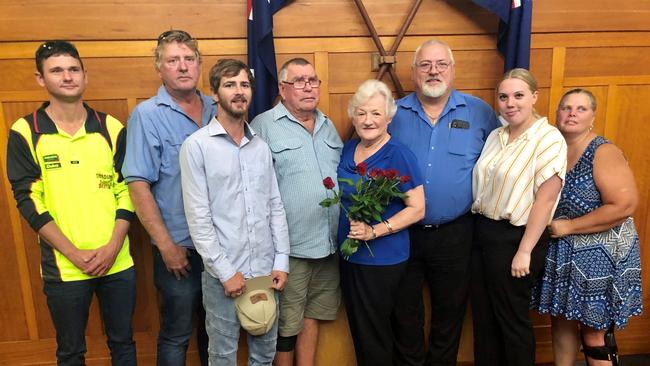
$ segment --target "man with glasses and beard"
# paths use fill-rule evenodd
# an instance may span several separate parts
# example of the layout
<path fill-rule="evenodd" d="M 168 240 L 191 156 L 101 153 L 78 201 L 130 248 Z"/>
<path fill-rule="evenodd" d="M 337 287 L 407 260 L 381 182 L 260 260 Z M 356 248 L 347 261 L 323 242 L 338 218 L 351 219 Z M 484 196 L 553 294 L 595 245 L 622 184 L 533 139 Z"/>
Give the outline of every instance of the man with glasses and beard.
<path fill-rule="evenodd" d="M 240 61 L 232 59 L 221 59 L 210 71 L 210 82 L 214 101 L 218 104 L 220 113 L 206 126 L 190 136 L 183 144 L 180 155 L 184 207 L 192 237 L 205 265 L 202 281 L 206 318 L 206 326 L 209 337 L 209 359 L 211 365 L 236 366 L 241 314 L 237 313 L 241 304 L 235 300 L 246 292 L 246 280 L 270 275 L 270 287 L 279 291 L 284 288 L 289 270 L 289 239 L 286 219 L 273 166 L 272 156 L 267 145 L 246 123 L 245 116 L 251 101 L 254 81 L 250 69 Z M 248 337 L 249 365 L 271 365 L 275 354 L 277 331 L 277 316 L 264 318 L 264 329 L 254 329 Z M 249 295 L 251 300 L 242 297 L 241 302 L 269 301 L 269 314 L 278 311 L 276 302 L 264 295 L 264 299 Z M 269 296 L 277 297 L 277 293 L 269 292 Z"/>
<path fill-rule="evenodd" d="M 336 319 L 340 298 L 338 259 L 336 252 L 339 206 L 325 208 L 318 205 L 328 196 L 322 180 L 330 176 L 336 183 L 337 169 L 343 145 L 333 122 L 317 108 L 321 83 L 313 66 L 304 58 L 294 58 L 284 63 L 279 73 L 279 92 L 283 100 L 273 108 L 257 116 L 250 125 L 269 145 L 272 153 L 280 191 L 286 212 L 291 246 L 290 261 L 291 272 L 287 287 L 281 294 L 281 309 L 275 366 L 291 366 L 295 358 L 297 366 L 312 366 L 314 362 L 318 338 L 319 321 Z"/>
<path fill-rule="evenodd" d="M 398 328 L 394 332 L 398 346 L 395 365 L 455 365 L 466 306 L 470 274 L 473 220 L 470 210 L 472 202 L 472 170 L 481 152 L 485 140 L 491 131 L 500 125 L 493 110 L 482 100 L 454 89 L 455 65 L 452 51 L 446 43 L 430 39 L 416 49 L 412 70 L 415 92 L 399 100 L 397 112 L 388 128 L 391 136 L 412 149 L 418 159 L 424 178 L 426 213 L 422 221 L 410 227 L 410 258 L 396 307 Z M 428 354 L 424 352 L 424 320 L 422 285 L 425 279 L 429 285 L 431 300 L 431 328 Z"/>
<path fill-rule="evenodd" d="M 160 314 L 161 324 L 158 339 L 157 359 L 158 365 L 172 366 L 185 365 L 187 349 L 192 332 L 192 318 L 197 317 L 198 350 L 202 365 L 207 365 L 207 339 L 204 326 L 205 313 L 202 306 L 201 283 L 202 262 L 191 239 L 183 208 L 180 173 L 178 158 L 180 147 L 187 137 L 209 122 L 217 114 L 211 99 L 196 89 L 200 74 L 201 58 L 196 41 L 187 32 L 179 30 L 169 30 L 159 36 L 155 54 L 155 67 L 162 82 L 157 95 L 136 106 L 128 121 L 128 133 L 126 155 L 122 172 L 125 177 L 136 212 L 153 243 L 154 273 L 155 284 L 160 292 Z"/>

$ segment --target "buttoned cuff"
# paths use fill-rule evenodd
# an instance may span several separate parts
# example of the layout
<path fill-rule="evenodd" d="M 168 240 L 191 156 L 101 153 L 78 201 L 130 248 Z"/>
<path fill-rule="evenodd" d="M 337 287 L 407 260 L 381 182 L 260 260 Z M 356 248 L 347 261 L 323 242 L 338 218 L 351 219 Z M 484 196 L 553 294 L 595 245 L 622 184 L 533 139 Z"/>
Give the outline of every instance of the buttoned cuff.
<path fill-rule="evenodd" d="M 286 254 L 282 254 L 276 253 L 274 260 L 273 270 L 276 271 L 280 271 L 284 272 L 289 273 L 289 256 Z"/>

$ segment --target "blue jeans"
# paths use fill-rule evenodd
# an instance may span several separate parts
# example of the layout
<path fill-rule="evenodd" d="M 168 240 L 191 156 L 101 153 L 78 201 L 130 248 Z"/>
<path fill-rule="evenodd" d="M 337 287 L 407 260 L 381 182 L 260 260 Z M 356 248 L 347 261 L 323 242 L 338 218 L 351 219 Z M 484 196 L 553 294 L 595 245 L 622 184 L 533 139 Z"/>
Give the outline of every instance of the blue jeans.
<path fill-rule="evenodd" d="M 210 366 L 237 366 L 237 353 L 240 331 L 240 324 L 236 314 L 234 299 L 225 295 L 224 288 L 219 280 L 204 271 L 202 281 L 204 297 L 203 299 L 206 312 L 206 327 L 209 337 L 209 345 L 208 349 Z M 258 336 L 253 336 L 249 334 L 247 338 L 249 354 L 248 366 L 271 366 L 275 353 L 277 337 L 278 318 L 277 315 L 273 327 L 265 334 Z M 276 314 L 278 314 L 279 308 L 278 294 L 276 291 Z"/>
<path fill-rule="evenodd" d="M 191 268 L 189 277 L 184 277 L 179 280 L 172 273 L 168 271 L 159 250 L 153 245 L 154 281 L 156 286 L 160 293 L 160 315 L 161 323 L 157 343 L 157 366 L 184 366 L 186 362 L 186 353 L 192 333 L 193 316 L 196 316 L 197 324 L 197 346 L 202 365 L 207 365 L 207 351 L 208 339 L 205 329 L 205 313 L 201 301 L 202 297 L 201 288 L 201 274 L 203 270 L 202 259 L 196 250 L 188 249 L 189 256 L 188 258 Z"/>
<path fill-rule="evenodd" d="M 92 297 L 95 292 L 98 300 L 111 355 L 112 365 L 119 366 L 137 365 L 135 345 L 131 322 L 135 307 L 136 289 L 135 269 L 131 268 L 111 275 L 85 280 L 65 282 L 52 282 L 46 281 L 43 288 L 52 320 L 56 331 L 57 345 L 57 365 L 84 366 L 86 349 L 85 334 Z"/>

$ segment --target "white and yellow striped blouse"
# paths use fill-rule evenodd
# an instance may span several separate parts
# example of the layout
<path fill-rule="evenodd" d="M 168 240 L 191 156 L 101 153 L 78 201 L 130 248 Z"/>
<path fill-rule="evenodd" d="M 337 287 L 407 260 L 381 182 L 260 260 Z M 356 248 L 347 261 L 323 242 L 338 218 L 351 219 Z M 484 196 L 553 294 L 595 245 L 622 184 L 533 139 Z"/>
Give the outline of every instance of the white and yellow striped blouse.
<path fill-rule="evenodd" d="M 480 214 L 494 220 L 508 220 L 512 225 L 519 226 L 526 225 L 538 188 L 553 175 L 558 175 L 563 181 L 566 173 L 567 147 L 564 138 L 557 129 L 549 124 L 545 116 L 538 120 L 520 136 L 508 144 L 509 130 L 507 126 L 496 129 L 489 135 L 473 171 L 473 198 L 472 212 Z"/>

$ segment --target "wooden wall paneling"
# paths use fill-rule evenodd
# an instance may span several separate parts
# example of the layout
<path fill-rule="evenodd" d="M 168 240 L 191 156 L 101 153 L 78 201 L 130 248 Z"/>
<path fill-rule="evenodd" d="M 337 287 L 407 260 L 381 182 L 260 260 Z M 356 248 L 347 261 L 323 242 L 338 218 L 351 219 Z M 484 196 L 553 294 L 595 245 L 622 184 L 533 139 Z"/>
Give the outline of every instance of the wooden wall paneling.
<path fill-rule="evenodd" d="M 610 32 L 590 32 L 568 33 L 535 33 L 531 34 L 531 46 L 532 50 L 543 48 L 551 49 L 555 47 L 622 47 L 626 46 L 639 47 L 646 47 L 650 45 L 650 39 L 647 32 L 635 32 L 629 31 L 627 32 L 614 31 Z"/>
<path fill-rule="evenodd" d="M 566 53 L 567 62 L 565 68 L 565 75 L 568 77 L 586 76 L 609 77 L 616 76 L 647 75 L 650 62 L 650 47 L 642 47 L 629 46 L 625 47 L 568 47 Z"/>
<path fill-rule="evenodd" d="M 333 121 L 340 136 L 343 141 L 346 141 L 351 138 L 354 130 L 347 114 L 347 107 L 353 93 L 349 93 L 345 94 L 329 94 L 330 104 L 329 118 Z M 320 98 L 325 98 L 322 94 Z"/>
<path fill-rule="evenodd" d="M 113 39 L 155 39 L 163 31 L 169 29 L 185 29 L 197 38 L 212 38 L 216 36 L 227 38 L 240 38 L 245 35 L 246 5 L 240 0 L 221 0 L 217 2 L 208 0 L 192 0 L 179 7 L 177 2 L 166 0 L 127 2 L 95 0 L 73 2 L 74 10 L 69 6 L 63 6 L 58 2 L 50 0 L 36 3 L 30 6 L 20 2 L 3 2 L 0 6 L 0 34 L 12 40 L 71 39 L 88 39 L 92 40 Z M 75 14 L 83 16 L 70 16 Z"/>
<path fill-rule="evenodd" d="M 555 47 L 552 51 L 552 56 L 551 85 L 549 110 L 555 111 L 563 92 L 564 69 L 566 61 L 566 48 L 562 47 Z"/>
<path fill-rule="evenodd" d="M 109 114 L 117 119 L 125 126 L 129 115 L 128 106 L 125 100 L 106 99 L 104 100 L 86 100 L 85 101 L 90 107 L 102 112 Z"/>
<path fill-rule="evenodd" d="M 0 300 L 0 309 L 4 309 L 0 314 L 0 341 L 7 341 L 33 339 L 37 339 L 37 330 L 34 310 L 31 293 L 31 284 L 29 280 L 26 256 L 21 233 L 20 218 L 16 209 L 12 209 L 15 205 L 11 188 L 6 175 L 6 152 L 9 124 L 5 119 L 4 105 L 0 102 L 0 158 L 2 178 L 0 182 L 0 189 L 3 193 L 0 197 L 0 209 L 8 214 L 10 220 L 2 220 L 0 226 L 1 232 L 5 233 L 1 244 L 3 255 L 0 259 L 0 266 L 5 270 L 5 274 L 0 281 L 0 291 L 3 295 Z M 19 286 L 15 285 L 18 278 Z"/>
<path fill-rule="evenodd" d="M 98 0 L 75 3 L 74 13 L 84 16 L 71 16 L 70 8 L 51 0 L 38 3 L 38 10 L 20 3 L 0 3 L 0 34 L 8 41 L 24 41 L 48 39 L 78 39 L 95 40 L 154 39 L 164 30 L 174 28 L 186 30 L 198 39 L 211 38 L 246 38 L 246 5 L 240 0 L 222 0 L 218 2 L 207 0 L 194 0 L 186 2 L 180 9 L 172 0 L 161 0 L 130 3 L 122 3 Z M 274 18 L 274 33 L 276 37 L 352 36 L 365 36 L 368 32 L 352 2 L 345 0 L 299 0 L 280 10 Z M 452 1 L 428 1 L 423 3 L 409 31 L 413 34 L 479 34 L 496 30 L 497 21 L 495 16 L 475 5 L 469 0 Z M 378 33 L 395 35 L 408 10 L 409 2 L 394 0 L 367 1 L 368 13 L 376 20 Z M 336 21 L 337 26 L 332 27 L 332 20 Z M 216 35 L 215 24 L 219 25 Z M 130 19 L 138 19 L 137 23 Z"/>
<path fill-rule="evenodd" d="M 619 110 L 615 107 L 618 103 L 618 85 L 608 85 L 607 92 L 607 109 L 605 122 L 604 137 L 617 144 L 619 117 Z"/>
<path fill-rule="evenodd" d="M 650 110 L 647 106 L 647 102 L 650 98 L 650 84 L 644 85 L 621 86 L 617 87 L 617 98 L 608 100 L 608 109 L 617 109 L 619 118 L 617 121 L 619 126 L 616 131 L 615 139 L 617 146 L 622 149 L 634 173 L 640 197 L 639 206 L 634 216 L 641 243 L 641 261 L 645 270 L 650 262 L 650 251 L 647 244 L 650 201 L 650 152 L 647 148 L 647 142 L 650 138 L 650 131 L 647 127 L 647 122 L 650 118 Z M 650 316 L 646 311 L 642 316 L 631 319 L 628 328 L 619 333 L 623 339 L 621 348 L 627 352 L 646 353 L 650 350 L 650 340 L 647 336 L 647 331 L 650 327 Z M 648 305 L 650 286 L 648 271 L 642 271 L 643 280 L 642 284 L 644 304 Z"/>
<path fill-rule="evenodd" d="M 531 55 L 530 70 L 536 78 L 540 87 L 550 87 L 552 83 L 552 70 L 553 48 L 541 48 L 539 49 L 531 49 Z M 499 73 L 501 74 L 502 69 L 499 69 Z"/>
<path fill-rule="evenodd" d="M 564 33 L 592 31 L 615 31 L 628 30 L 633 31 L 650 30 L 650 25 L 647 20 L 650 15 L 650 2 L 642 0 L 630 0 L 618 3 L 605 0 L 576 0 L 567 2 L 562 0 L 546 0 L 534 2 L 533 10 L 533 33 Z"/>
<path fill-rule="evenodd" d="M 549 114 L 549 110 L 554 112 L 555 108 L 551 109 L 549 105 L 550 91 L 549 87 L 539 87 L 538 90 L 538 98 L 535 107 L 536 111 L 542 116 L 545 116 L 549 118 L 549 123 L 554 125 L 554 116 Z"/>
<path fill-rule="evenodd" d="M 321 97 L 319 103 L 319 109 L 325 114 L 329 114 L 330 108 L 328 94 L 329 96 L 329 56 L 328 52 L 319 51 L 314 53 L 314 65 L 316 73 L 322 81 L 320 92 Z"/>
<path fill-rule="evenodd" d="M 30 246 L 34 241 L 35 236 L 33 231 L 19 215 L 7 177 L 3 173 L 3 178 L 9 210 L 8 215 L 11 222 L 16 256 L 15 258 L 19 271 L 18 279 L 24 307 L 23 311 L 30 340 L 38 339 L 42 334 L 41 324 L 44 318 L 42 310 L 44 304 L 35 292 L 40 284 L 40 277 L 37 264 L 34 272 L 33 250 Z M 32 111 L 41 104 L 37 102 L 25 103 L 4 103 L 0 103 L 3 109 L 1 117 L 3 120 L 0 147 L 2 151 L 2 158 L 3 172 L 6 165 L 6 155 L 7 131 L 16 120 Z"/>

